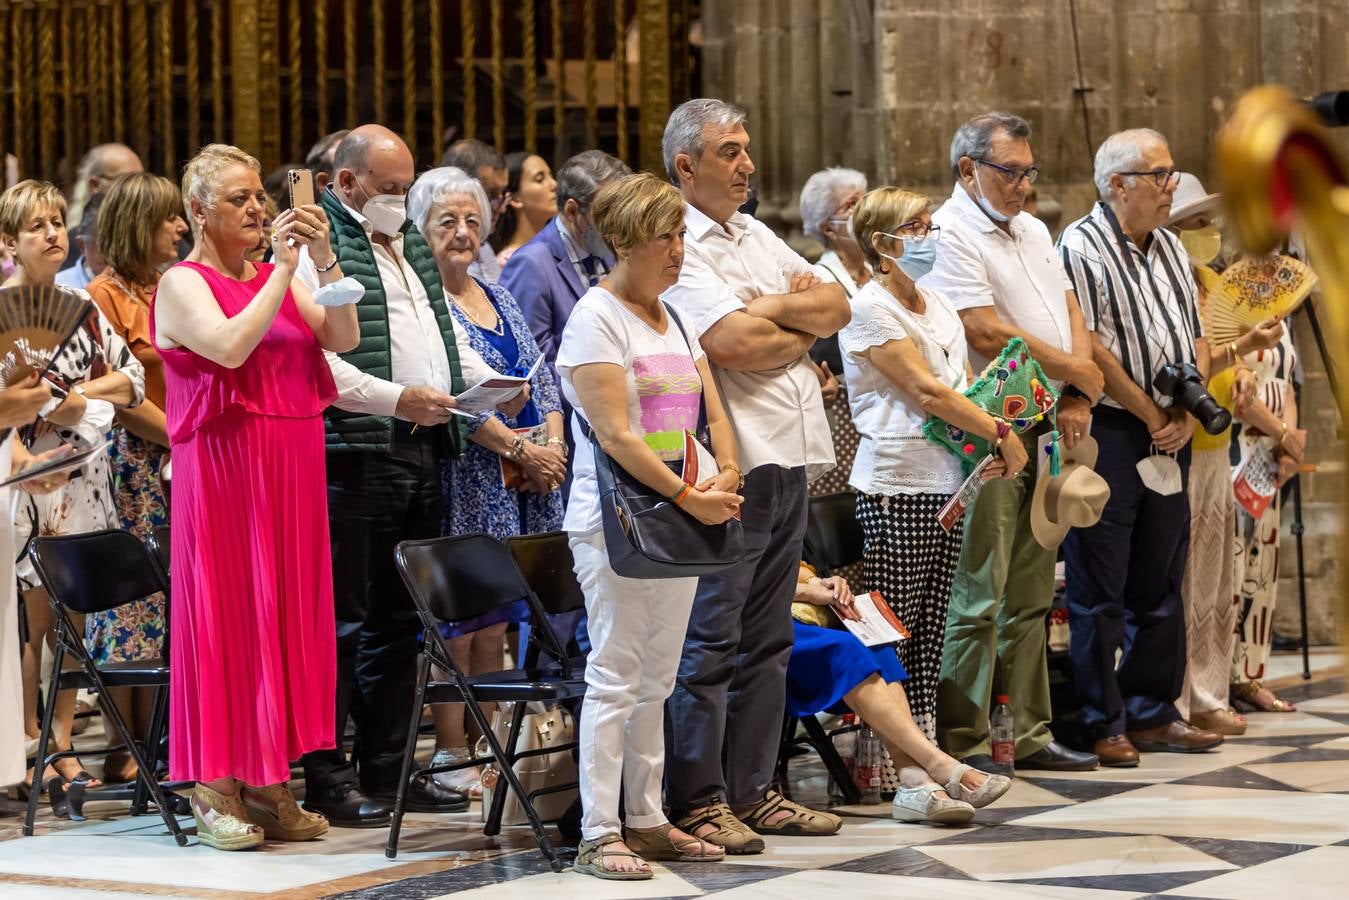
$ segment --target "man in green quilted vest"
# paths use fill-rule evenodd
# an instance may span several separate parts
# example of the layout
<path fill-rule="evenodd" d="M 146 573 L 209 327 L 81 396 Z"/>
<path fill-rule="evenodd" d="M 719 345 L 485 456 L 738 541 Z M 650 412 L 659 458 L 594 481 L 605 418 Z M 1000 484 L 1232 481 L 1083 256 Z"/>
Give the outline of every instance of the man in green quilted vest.
<path fill-rule="evenodd" d="M 337 734 L 344 734 L 349 714 L 356 725 L 358 751 L 350 761 L 340 748 L 305 755 L 306 807 L 327 816 L 333 826 L 370 827 L 388 824 L 414 708 L 419 622 L 411 600 L 393 564 L 398 541 L 439 536 L 443 512 L 442 466 L 461 451 L 464 435 L 453 396 L 494 373 L 472 348 L 447 309 L 435 259 L 421 235 L 407 219 L 404 202 L 415 176 L 413 156 L 398 135 L 376 124 L 353 129 L 336 148 L 333 180 L 320 199 L 330 223 L 332 244 L 344 275 L 359 282 L 366 292 L 356 306 L 363 337 L 349 354 L 327 354 L 340 397 L 326 413 L 327 468 L 338 647 Z M 435 812 L 463 810 L 469 798 L 425 776 L 415 776 L 406 801 L 408 810 Z M 296 276 L 317 286 L 317 261 L 304 257 Z"/>

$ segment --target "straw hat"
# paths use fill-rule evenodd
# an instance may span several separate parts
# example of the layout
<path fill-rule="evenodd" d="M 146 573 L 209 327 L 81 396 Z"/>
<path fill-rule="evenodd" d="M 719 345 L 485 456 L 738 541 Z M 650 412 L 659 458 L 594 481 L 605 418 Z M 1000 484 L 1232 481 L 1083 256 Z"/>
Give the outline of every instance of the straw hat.
<path fill-rule="evenodd" d="M 1172 207 L 1167 223 L 1169 225 L 1187 217 L 1214 209 L 1220 204 L 1222 195 L 1217 193 L 1207 193 L 1203 185 L 1195 175 L 1185 172 L 1180 172 L 1178 180 L 1178 184 L 1173 196 Z"/>
<path fill-rule="evenodd" d="M 1047 463 L 1041 463 L 1030 510 L 1031 529 L 1037 542 L 1047 549 L 1055 549 L 1061 544 L 1070 528 L 1085 528 L 1097 524 L 1110 495 L 1110 488 L 1103 478 L 1094 471 L 1099 446 L 1089 435 L 1077 440 L 1075 447 L 1070 451 L 1060 443 L 1060 475 L 1049 476 Z"/>

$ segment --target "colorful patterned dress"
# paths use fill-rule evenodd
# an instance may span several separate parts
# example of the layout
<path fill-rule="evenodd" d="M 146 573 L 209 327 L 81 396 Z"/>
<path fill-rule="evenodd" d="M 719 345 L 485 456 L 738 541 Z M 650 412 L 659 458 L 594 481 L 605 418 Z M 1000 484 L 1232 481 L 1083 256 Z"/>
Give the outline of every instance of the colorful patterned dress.
<path fill-rule="evenodd" d="M 169 456 L 167 448 L 133 435 L 125 427 L 115 427 L 110 457 L 114 501 L 121 527 L 144 539 L 157 527 L 170 524 L 160 471 Z M 89 283 L 87 290 L 113 329 L 120 335 L 145 370 L 145 400 L 162 409 L 165 402 L 163 364 L 149 337 L 149 310 L 155 286 L 134 284 L 108 270 Z M 86 645 L 98 663 L 162 657 L 165 626 L 164 597 L 159 595 L 113 610 L 88 616 L 86 627 Z"/>

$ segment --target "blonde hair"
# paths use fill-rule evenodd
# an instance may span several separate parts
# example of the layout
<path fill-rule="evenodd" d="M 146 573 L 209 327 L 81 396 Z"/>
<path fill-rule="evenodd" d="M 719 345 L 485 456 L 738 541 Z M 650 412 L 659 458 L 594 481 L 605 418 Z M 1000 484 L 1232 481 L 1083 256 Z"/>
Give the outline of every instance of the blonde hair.
<path fill-rule="evenodd" d="M 155 280 L 155 267 L 150 257 L 156 233 L 166 221 L 182 215 L 182 199 L 178 189 L 168 178 L 147 173 L 135 173 L 120 177 L 105 191 L 97 221 L 96 233 L 100 251 L 106 262 L 119 274 L 141 284 L 152 284 Z"/>
<path fill-rule="evenodd" d="M 590 214 L 601 236 L 611 249 L 636 247 L 649 242 L 661 234 L 678 231 L 682 227 L 685 209 L 682 194 L 673 185 L 651 173 L 645 172 L 622 177 L 606 183 L 599 190 L 591 206 Z"/>
<path fill-rule="evenodd" d="M 225 144 L 210 144 L 201 148 L 184 169 L 181 188 L 183 204 L 195 234 L 197 226 L 191 214 L 191 201 L 195 199 L 208 209 L 213 206 L 221 175 L 228 167 L 241 164 L 261 175 L 261 167 L 258 160 L 238 147 Z"/>
<path fill-rule="evenodd" d="M 43 206 L 57 209 L 64 220 L 67 209 L 66 200 L 57 187 L 50 182 L 27 179 L 15 184 L 0 194 L 0 235 L 17 238 L 25 220 L 35 209 Z"/>
<path fill-rule="evenodd" d="M 896 187 L 885 186 L 874 189 L 865 194 L 852 209 L 852 230 L 866 260 L 878 275 L 882 258 L 873 245 L 872 236 L 883 233 L 896 234 L 899 227 L 911 221 L 931 207 L 931 201 L 928 197 Z"/>

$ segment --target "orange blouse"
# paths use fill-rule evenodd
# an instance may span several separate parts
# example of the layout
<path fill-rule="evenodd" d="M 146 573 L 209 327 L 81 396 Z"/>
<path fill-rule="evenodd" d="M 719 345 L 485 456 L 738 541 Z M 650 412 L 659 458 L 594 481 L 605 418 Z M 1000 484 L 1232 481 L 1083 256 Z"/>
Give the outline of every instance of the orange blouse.
<path fill-rule="evenodd" d="M 110 268 L 89 283 L 86 289 L 114 330 L 121 335 L 145 370 L 145 398 L 162 409 L 165 404 L 165 383 L 162 359 L 152 343 L 149 326 L 149 311 L 156 287 L 134 284 L 114 275 Z"/>

